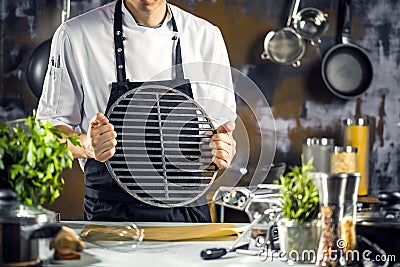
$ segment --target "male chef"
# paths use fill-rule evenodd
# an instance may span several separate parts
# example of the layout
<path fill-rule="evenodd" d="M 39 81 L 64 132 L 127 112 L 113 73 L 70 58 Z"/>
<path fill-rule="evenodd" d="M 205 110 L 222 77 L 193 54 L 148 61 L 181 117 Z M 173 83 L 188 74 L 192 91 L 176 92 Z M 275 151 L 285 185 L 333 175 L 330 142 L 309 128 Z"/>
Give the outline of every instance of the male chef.
<path fill-rule="evenodd" d="M 127 90 L 133 89 L 157 74 L 178 65 L 194 62 L 209 62 L 225 66 L 229 70 L 229 61 L 222 35 L 217 27 L 163 0 L 118 0 L 71 19 L 60 26 L 53 36 L 48 69 L 38 107 L 37 119 L 49 121 L 68 135 L 79 135 L 80 147 L 69 144 L 73 156 L 79 160 L 85 176 L 86 194 L 84 200 L 84 219 L 103 221 L 162 221 L 185 222 L 210 222 L 210 212 L 207 204 L 187 207 L 161 208 L 142 203 L 122 190 L 109 174 L 104 162 L 114 156 L 116 144 L 116 132 L 106 116 L 110 104 Z M 218 76 L 229 76 L 229 84 L 219 87 L 192 85 L 174 88 L 190 96 L 204 108 L 217 129 L 210 144 L 213 149 L 213 162 L 221 169 L 228 168 L 235 153 L 235 143 L 232 137 L 236 115 L 234 94 L 229 71 L 218 74 Z M 185 79 L 190 71 L 184 67 L 181 74 L 172 70 L 170 80 Z M 215 99 L 213 103 L 205 100 Z"/>

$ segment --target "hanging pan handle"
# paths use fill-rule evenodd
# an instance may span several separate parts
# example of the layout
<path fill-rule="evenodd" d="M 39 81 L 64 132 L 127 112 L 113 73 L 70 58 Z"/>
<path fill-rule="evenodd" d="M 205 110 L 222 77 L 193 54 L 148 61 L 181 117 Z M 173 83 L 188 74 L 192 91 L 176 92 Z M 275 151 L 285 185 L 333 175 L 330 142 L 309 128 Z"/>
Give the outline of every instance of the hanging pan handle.
<path fill-rule="evenodd" d="M 61 15 L 61 23 L 63 23 L 69 19 L 70 15 L 70 0 L 63 0 L 63 9 Z"/>
<path fill-rule="evenodd" d="M 290 8 L 289 15 L 286 26 L 289 27 L 290 27 L 298 11 L 299 6 L 300 4 L 300 0 L 292 0 L 291 6 Z"/>
<path fill-rule="evenodd" d="M 346 44 L 350 43 L 351 25 L 351 0 L 342 0 L 343 3 L 342 3 L 344 15 L 344 19 L 341 36 L 342 38 L 342 43 Z"/>

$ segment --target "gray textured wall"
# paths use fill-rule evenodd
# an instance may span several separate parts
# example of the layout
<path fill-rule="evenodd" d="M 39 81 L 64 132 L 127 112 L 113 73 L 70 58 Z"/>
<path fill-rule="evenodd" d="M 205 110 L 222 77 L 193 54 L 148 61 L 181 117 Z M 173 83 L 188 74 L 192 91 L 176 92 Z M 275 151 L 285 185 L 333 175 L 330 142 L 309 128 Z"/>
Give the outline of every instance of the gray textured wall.
<path fill-rule="evenodd" d="M 342 100 L 332 95 L 322 82 L 320 72 L 322 57 L 327 50 L 336 43 L 338 7 L 337 1 L 302 0 L 301 7 L 310 6 L 317 7 L 329 14 L 330 28 L 322 38 L 322 44 L 317 48 L 309 46 L 300 68 L 282 66 L 260 60 L 264 36 L 270 30 L 281 28 L 285 23 L 289 0 L 175 0 L 171 2 L 210 21 L 220 27 L 226 41 L 231 60 L 232 66 L 248 74 L 258 85 L 268 99 L 273 111 L 277 127 L 277 150 L 275 161 L 284 161 L 290 164 L 298 164 L 300 160 L 301 140 L 308 136 L 322 136 L 335 137 L 337 144 L 341 142 L 341 121 L 348 116 L 365 115 L 370 116 L 372 137 L 371 144 L 371 186 L 373 195 L 382 190 L 400 191 L 400 126 L 400 76 L 399 72 L 400 56 L 400 0 L 353 0 L 352 41 L 366 50 L 373 64 L 373 81 L 367 92 L 357 99 L 351 100 Z M 62 4 L 62 0 L 2 0 L 0 4 L 0 76 L 0 118 L 4 120 L 26 114 L 36 107 L 37 101 L 30 92 L 25 79 L 25 67 L 31 53 L 36 46 L 51 36 L 59 23 Z M 72 16 L 110 1 L 93 0 L 91 1 L 72 1 Z M 246 178 L 250 178 L 256 155 L 248 167 L 250 171 Z M 251 134 L 257 135 L 257 131 L 252 132 L 252 123 L 247 125 Z M 246 116 L 246 111 L 238 107 L 242 116 Z"/>

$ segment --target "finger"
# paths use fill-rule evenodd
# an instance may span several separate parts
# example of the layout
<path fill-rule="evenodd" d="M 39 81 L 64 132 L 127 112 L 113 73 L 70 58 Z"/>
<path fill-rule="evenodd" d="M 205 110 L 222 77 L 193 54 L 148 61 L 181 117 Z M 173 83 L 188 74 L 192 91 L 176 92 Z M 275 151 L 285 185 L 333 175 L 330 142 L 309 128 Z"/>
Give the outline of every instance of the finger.
<path fill-rule="evenodd" d="M 214 156 L 228 162 L 231 160 L 231 154 L 223 150 L 213 150 L 213 156 Z"/>
<path fill-rule="evenodd" d="M 114 126 L 110 123 L 104 125 L 100 125 L 92 129 L 91 128 L 90 136 L 91 134 L 91 138 L 95 138 L 96 136 L 100 136 L 105 133 L 112 131 L 114 131 Z"/>
<path fill-rule="evenodd" d="M 203 133 L 205 134 L 203 135 L 205 135 L 211 136 L 215 133 L 211 131 L 207 131 Z"/>
<path fill-rule="evenodd" d="M 109 121 L 103 113 L 99 112 L 91 119 L 90 124 L 92 126 L 96 126 L 105 124 L 109 123 Z"/>
<path fill-rule="evenodd" d="M 216 157 L 213 159 L 213 163 L 215 163 L 217 165 L 218 169 L 222 169 L 221 170 L 225 169 L 229 167 L 229 163 L 226 161 Z"/>
<path fill-rule="evenodd" d="M 221 141 L 214 141 L 212 142 L 211 142 L 209 146 L 210 146 L 211 149 L 223 150 L 229 153 L 231 153 L 232 149 L 232 145 Z"/>
<path fill-rule="evenodd" d="M 233 138 L 229 135 L 226 133 L 221 133 L 213 135 L 212 140 L 215 141 L 219 141 L 224 142 L 228 144 L 232 144 L 233 142 Z"/>
<path fill-rule="evenodd" d="M 207 131 L 202 134 L 204 137 L 201 138 L 202 142 L 210 142 L 210 138 L 214 135 L 214 132 L 210 131 Z"/>
<path fill-rule="evenodd" d="M 94 147 L 95 153 L 96 155 L 100 155 L 106 151 L 110 150 L 116 146 L 117 142 L 115 139 L 114 139 L 104 142 L 103 144 L 96 147 Z"/>
<path fill-rule="evenodd" d="M 112 149 L 105 151 L 100 155 L 98 161 L 104 162 L 111 158 L 115 153 L 115 148 L 112 148 Z"/>
<path fill-rule="evenodd" d="M 117 136 L 117 133 L 114 131 L 108 131 L 108 132 L 101 134 L 98 139 L 99 140 L 98 143 L 100 145 L 102 145 L 107 142 L 111 140 L 115 140 Z"/>
<path fill-rule="evenodd" d="M 92 146 L 95 147 L 101 146 L 103 143 L 109 140 L 117 138 L 116 137 L 116 132 L 110 129 L 108 128 L 110 127 L 104 127 L 108 125 L 103 125 L 98 127 L 99 129 L 90 133 L 91 143 Z"/>
<path fill-rule="evenodd" d="M 233 121 L 230 121 L 226 122 L 226 123 L 222 125 L 217 128 L 217 133 L 226 133 L 233 132 L 235 128 L 235 123 Z"/>

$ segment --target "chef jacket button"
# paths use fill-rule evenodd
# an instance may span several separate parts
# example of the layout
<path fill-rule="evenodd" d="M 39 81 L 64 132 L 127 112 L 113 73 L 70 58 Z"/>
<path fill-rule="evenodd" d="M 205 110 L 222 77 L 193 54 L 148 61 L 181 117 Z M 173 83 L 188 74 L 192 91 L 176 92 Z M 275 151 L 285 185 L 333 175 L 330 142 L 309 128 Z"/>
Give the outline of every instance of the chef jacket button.
<path fill-rule="evenodd" d="M 172 40 L 177 40 L 177 36 L 174 36 L 173 35 Z"/>
<path fill-rule="evenodd" d="M 118 37 L 121 33 L 121 31 L 116 31 L 116 35 L 118 35 Z"/>
<path fill-rule="evenodd" d="M 122 48 L 117 48 L 117 52 L 120 52 L 118 53 L 122 52 Z"/>
<path fill-rule="evenodd" d="M 118 65 L 118 68 L 121 69 L 125 66 L 122 65 Z"/>

